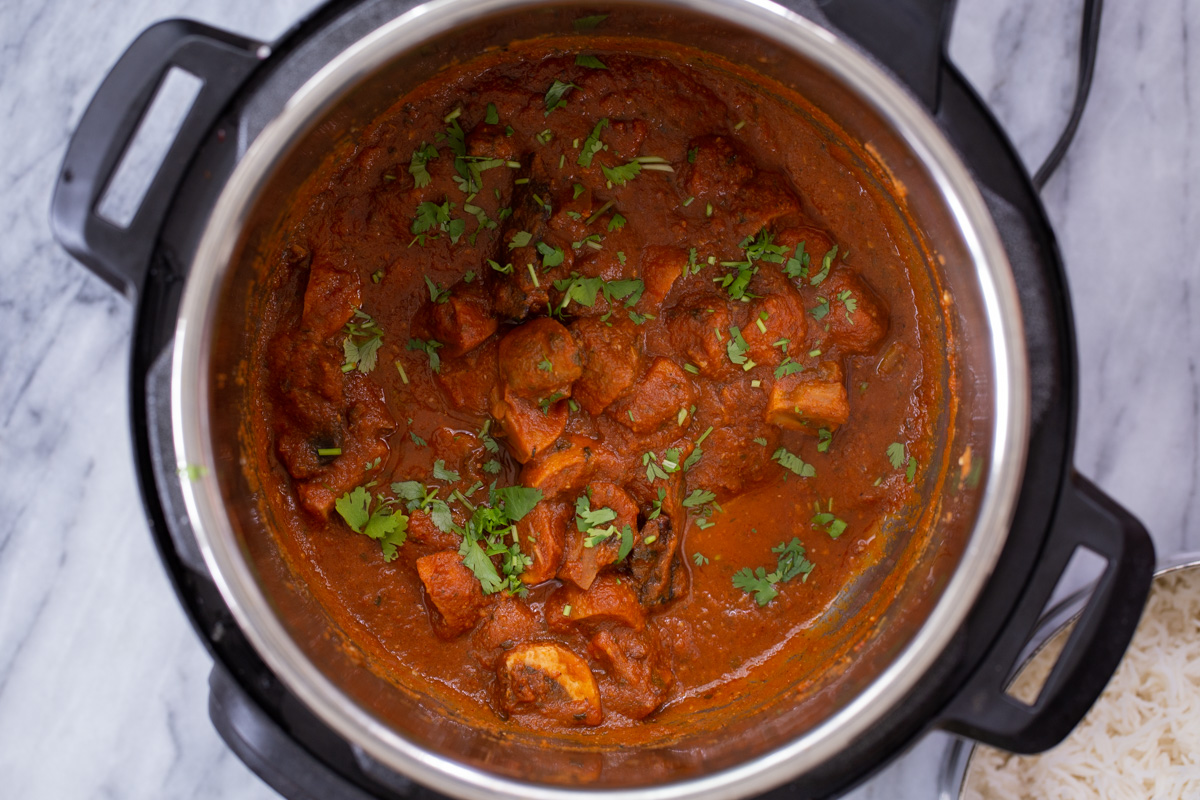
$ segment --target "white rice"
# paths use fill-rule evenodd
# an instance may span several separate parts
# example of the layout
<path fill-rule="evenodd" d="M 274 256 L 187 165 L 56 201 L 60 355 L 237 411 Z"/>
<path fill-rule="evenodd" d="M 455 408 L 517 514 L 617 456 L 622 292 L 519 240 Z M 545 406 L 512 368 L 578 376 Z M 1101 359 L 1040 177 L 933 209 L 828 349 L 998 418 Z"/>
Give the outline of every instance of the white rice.
<path fill-rule="evenodd" d="M 1177 570 L 1156 579 L 1145 611 L 1130 648 L 1110 684 L 1086 718 L 1062 744 L 1037 756 L 1019 756 L 980 745 L 971 758 L 962 795 L 963 800 L 1172 800 L 1200 798 L 1200 568 Z M 1028 702 L 1041 687 L 1068 632 L 1064 630 L 1025 667 L 1015 681 L 1011 693 Z"/>

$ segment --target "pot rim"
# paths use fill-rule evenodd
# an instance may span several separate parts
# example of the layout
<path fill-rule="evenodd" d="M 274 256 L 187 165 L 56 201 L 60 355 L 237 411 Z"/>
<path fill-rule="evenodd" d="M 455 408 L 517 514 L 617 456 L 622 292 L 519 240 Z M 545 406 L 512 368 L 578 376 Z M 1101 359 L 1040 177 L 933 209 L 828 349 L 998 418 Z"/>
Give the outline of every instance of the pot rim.
<path fill-rule="evenodd" d="M 957 223 L 973 262 L 990 331 L 994 420 L 985 484 L 974 531 L 940 600 L 905 649 L 859 696 L 819 725 L 780 748 L 723 771 L 658 786 L 611 789 L 569 789 L 520 781 L 477 770 L 426 750 L 379 722 L 332 683 L 308 660 L 275 615 L 232 531 L 214 469 L 217 461 L 211 439 L 209 358 L 216 302 L 241 231 L 261 189 L 284 155 L 308 132 L 311 121 L 331 109 L 351 87 L 404 52 L 483 15 L 560 4 L 546 0 L 431 0 L 392 20 L 348 48 L 311 78 L 250 146 L 223 189 L 205 227 L 182 298 L 175 336 L 171 381 L 173 438 L 180 464 L 208 468 L 197 480 L 181 478 L 181 489 L 193 530 L 208 570 L 244 634 L 277 677 L 327 724 L 385 766 L 450 795 L 481 800 L 548 800 L 559 797 L 654 800 L 739 797 L 765 791 L 832 759 L 898 705 L 947 647 L 991 575 L 1007 537 L 1023 475 L 1030 424 L 1029 376 L 1017 289 L 999 234 L 980 192 L 963 163 L 924 109 L 881 68 L 816 24 L 767 0 L 653 0 L 643 4 L 702 14 L 753 33 L 800 54 L 859 93 L 861 99 L 887 122 L 922 162 Z M 1004 535 L 979 535 L 980 530 L 1003 531 Z"/>

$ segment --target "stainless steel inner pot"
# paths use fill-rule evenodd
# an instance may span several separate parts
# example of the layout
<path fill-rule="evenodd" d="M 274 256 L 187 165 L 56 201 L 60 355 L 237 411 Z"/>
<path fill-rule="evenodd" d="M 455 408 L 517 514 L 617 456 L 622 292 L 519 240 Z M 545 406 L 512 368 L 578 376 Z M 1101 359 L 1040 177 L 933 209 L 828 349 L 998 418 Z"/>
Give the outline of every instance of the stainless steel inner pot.
<path fill-rule="evenodd" d="M 210 218 L 189 275 L 176 332 L 173 372 L 174 437 L 181 464 L 207 466 L 204 477 L 183 481 L 182 491 L 207 566 L 242 629 L 274 673 L 311 709 L 369 759 L 448 794 L 472 798 L 622 797 L 627 798 L 738 797 L 761 792 L 833 759 L 898 705 L 948 645 L 993 570 L 1008 533 L 1024 463 L 1029 424 L 1028 373 L 1015 285 L 997 231 L 969 174 L 927 114 L 898 85 L 860 54 L 802 17 L 763 0 L 665 0 L 584 4 L 527 0 L 435 0 L 395 19 L 345 51 L 303 87 L 255 141 L 228 182 Z M 472 729 L 432 699 L 399 688 L 368 670 L 302 585 L 287 572 L 256 498 L 257 485 L 240 448 L 247 324 L 260 273 L 254 266 L 295 190 L 336 144 L 443 67 L 518 39 L 572 33 L 572 19 L 602 13 L 610 15 L 597 34 L 657 39 L 700 48 L 757 71 L 805 96 L 885 167 L 913 224 L 909 234 L 927 257 L 930 284 L 942 288 L 945 339 L 955 368 L 946 375 L 958 404 L 946 409 L 940 430 L 942 462 L 929 473 L 953 478 L 923 485 L 928 536 L 893 536 L 891 563 L 909 563 L 892 605 L 870 622 L 845 629 L 857 637 L 855 658 L 830 676 L 819 703 L 788 704 L 788 687 L 777 687 L 758 709 L 715 729 L 704 726 L 661 746 L 627 750 L 549 742 L 531 735 L 494 735 Z M 979 487 L 963 489 L 957 470 L 965 450 L 982 469 Z"/>

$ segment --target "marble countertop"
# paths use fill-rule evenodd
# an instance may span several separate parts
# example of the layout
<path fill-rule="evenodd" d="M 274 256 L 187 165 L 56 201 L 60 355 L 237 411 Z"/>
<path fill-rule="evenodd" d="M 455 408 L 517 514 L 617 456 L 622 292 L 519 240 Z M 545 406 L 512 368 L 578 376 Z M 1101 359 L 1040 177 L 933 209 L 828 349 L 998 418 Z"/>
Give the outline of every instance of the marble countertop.
<path fill-rule="evenodd" d="M 141 30 L 162 17 L 185 16 L 269 41 L 315 4 L 313 0 L 134 0 L 116 5 L 95 0 L 2 1 L 0 36 L 0 226 L 0 641 L 0 772 L 9 798 L 268 798 L 277 796 L 226 750 L 207 719 L 208 658 L 178 606 L 147 531 L 134 475 L 128 414 L 127 366 L 132 306 L 69 258 L 52 240 L 47 219 L 52 185 L 69 135 L 108 68 Z M 1069 272 L 1078 330 L 1081 389 L 1076 465 L 1149 526 L 1161 557 L 1200 548 L 1200 100 L 1200 2 L 1108 0 L 1090 105 L 1068 157 L 1043 193 Z M 951 54 L 990 104 L 1031 166 L 1039 164 L 1065 121 L 1073 87 L 1080 1 L 960 0 Z M 853 793 L 855 800 L 913 800 L 933 797 L 945 737 L 935 733 Z"/>

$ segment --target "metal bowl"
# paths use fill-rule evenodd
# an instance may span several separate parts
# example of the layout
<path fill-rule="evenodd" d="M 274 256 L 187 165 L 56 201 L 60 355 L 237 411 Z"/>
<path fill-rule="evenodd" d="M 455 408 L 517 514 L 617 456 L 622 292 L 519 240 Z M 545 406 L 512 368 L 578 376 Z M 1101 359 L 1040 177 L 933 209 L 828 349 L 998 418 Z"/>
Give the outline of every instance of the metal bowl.
<path fill-rule="evenodd" d="M 1061 649 L 1072 632 L 1095 587 L 1091 583 L 1072 592 L 1048 609 L 1026 647 L 1026 651 L 1012 677 L 1010 683 L 1015 682 L 1039 655 L 1052 649 Z M 968 739 L 956 738 L 949 744 L 943 757 L 938 780 L 938 800 L 962 800 L 974 767 L 978 744 Z M 1154 575 L 1155 584 L 1164 576 L 1184 571 L 1200 570 L 1200 553 L 1186 553 L 1162 560 Z"/>
<path fill-rule="evenodd" d="M 334 60 L 299 91 L 256 140 L 227 183 L 206 228 L 185 288 L 176 334 L 172 411 L 176 450 L 184 463 L 208 467 L 208 476 L 181 486 L 205 562 L 240 626 L 276 675 L 322 719 L 382 767 L 463 797 L 551 798 L 571 786 L 581 796 L 644 798 L 729 797 L 759 792 L 835 761 L 905 701 L 951 644 L 996 566 L 1012 519 L 1028 442 L 1029 382 L 1016 287 L 993 221 L 972 178 L 929 116 L 881 70 L 828 32 L 776 5 L 748 0 L 656 0 L 652 3 L 610 2 L 598 7 L 530 0 L 435 0 L 387 23 Z M 857 637 L 857 657 L 837 667 L 818 705 L 788 706 L 786 685 L 724 726 L 702 720 L 667 743 L 630 752 L 597 744 L 585 747 L 518 734 L 498 736 L 471 729 L 431 697 L 403 691 L 357 665 L 319 607 L 282 565 L 238 449 L 240 416 L 229 412 L 245 405 L 238 378 L 258 274 L 253 266 L 258 249 L 299 184 L 346 130 L 374 116 L 441 67 L 516 39 L 560 33 L 574 16 L 611 11 L 603 35 L 648 36 L 708 50 L 800 91 L 854 140 L 868 143 L 897 186 L 928 259 L 929 285 L 942 287 L 947 340 L 955 343 L 951 390 L 959 402 L 944 418 L 935 476 L 922 485 L 925 512 L 921 535 L 898 537 L 891 558 L 904 566 L 888 607 L 869 607 L 869 586 L 844 633 Z M 945 480 L 968 448 L 983 465 L 979 487 L 962 492 L 959 480 Z"/>

